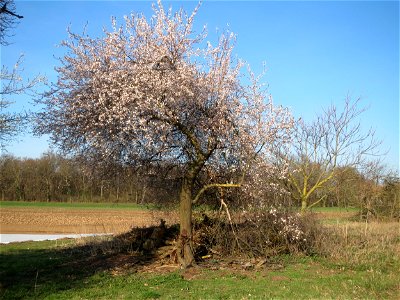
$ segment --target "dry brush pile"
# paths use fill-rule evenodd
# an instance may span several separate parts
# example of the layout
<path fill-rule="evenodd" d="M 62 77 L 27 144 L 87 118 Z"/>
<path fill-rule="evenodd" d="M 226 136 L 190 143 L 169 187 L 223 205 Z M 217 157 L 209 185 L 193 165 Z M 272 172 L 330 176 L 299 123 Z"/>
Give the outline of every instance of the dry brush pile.
<path fill-rule="evenodd" d="M 302 253 L 307 255 L 314 254 L 319 227 L 314 219 L 307 216 L 286 212 L 280 212 L 273 208 L 268 211 L 257 213 L 236 215 L 235 220 L 229 219 L 225 213 L 219 212 L 196 213 L 194 217 L 194 224 L 192 240 L 194 254 L 197 262 L 204 261 L 211 258 L 216 259 L 223 259 L 228 257 L 257 258 L 263 259 L 282 254 L 295 254 Z M 160 225 L 143 228 L 135 227 L 128 232 L 111 238 L 105 238 L 101 241 L 95 240 L 85 244 L 92 255 L 105 254 L 109 255 L 120 254 L 133 254 L 145 257 L 151 257 L 165 263 L 178 263 L 179 239 L 179 225 L 166 225 L 165 220 L 160 220 Z"/>
<path fill-rule="evenodd" d="M 316 215 L 310 214 L 300 214 L 271 208 L 260 212 L 232 213 L 231 218 L 223 211 L 205 211 L 195 213 L 193 219 L 194 223 L 192 241 L 196 262 L 206 266 L 228 262 L 259 262 L 263 263 L 275 261 L 282 255 L 301 255 L 325 257 L 330 261 L 339 265 L 343 264 L 357 268 L 373 269 L 378 272 L 385 272 L 400 265 L 400 258 L 398 254 L 400 247 L 399 233 L 400 228 L 398 222 L 384 223 L 364 223 L 348 221 L 334 225 L 327 224 L 323 225 Z M 125 233 L 113 237 L 109 236 L 84 240 L 82 246 L 74 249 L 86 254 L 85 264 L 100 264 L 104 267 L 113 269 L 118 268 L 123 272 L 145 268 L 150 269 L 154 268 L 172 266 L 176 269 L 179 263 L 179 224 L 171 225 L 161 220 L 159 225 L 148 227 L 136 227 Z"/>

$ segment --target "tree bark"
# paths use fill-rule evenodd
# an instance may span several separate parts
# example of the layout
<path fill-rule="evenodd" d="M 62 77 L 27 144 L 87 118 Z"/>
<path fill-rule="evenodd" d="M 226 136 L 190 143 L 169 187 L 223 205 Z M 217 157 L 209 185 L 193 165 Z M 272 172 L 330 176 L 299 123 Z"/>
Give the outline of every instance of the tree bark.
<path fill-rule="evenodd" d="M 307 197 L 304 197 L 302 194 L 301 199 L 301 212 L 303 213 L 307 210 L 308 206 L 308 204 Z"/>
<path fill-rule="evenodd" d="M 183 269 L 190 267 L 194 262 L 193 246 L 192 239 L 192 197 L 193 179 L 185 177 L 183 180 L 181 189 L 180 194 L 180 235 L 178 243 L 178 259 L 180 264 Z"/>

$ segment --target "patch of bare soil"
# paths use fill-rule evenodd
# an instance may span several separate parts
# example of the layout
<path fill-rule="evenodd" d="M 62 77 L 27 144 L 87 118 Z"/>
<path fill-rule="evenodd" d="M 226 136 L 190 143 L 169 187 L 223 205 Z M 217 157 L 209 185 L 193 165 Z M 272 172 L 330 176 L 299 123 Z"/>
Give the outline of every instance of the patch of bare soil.
<path fill-rule="evenodd" d="M 170 224 L 176 223 L 177 219 L 176 214 L 170 212 L 139 210 L 104 209 L 76 209 L 54 208 L 1 208 L 0 213 L 0 233 L 29 233 L 64 234 L 71 233 L 75 234 L 94 233 L 120 233 L 128 231 L 133 227 L 145 227 L 155 225 L 159 223 L 160 219 L 164 219 Z"/>

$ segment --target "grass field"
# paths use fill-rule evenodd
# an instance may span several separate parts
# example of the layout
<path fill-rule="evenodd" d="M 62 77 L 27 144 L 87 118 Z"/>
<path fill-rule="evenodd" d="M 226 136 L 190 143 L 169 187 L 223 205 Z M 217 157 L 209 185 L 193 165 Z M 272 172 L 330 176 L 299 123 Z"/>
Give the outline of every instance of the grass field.
<path fill-rule="evenodd" d="M 205 299 L 264 299 L 268 298 L 291 299 L 398 299 L 400 277 L 397 271 L 376 266 L 368 268 L 358 268 L 334 262 L 324 258 L 296 257 L 280 257 L 270 261 L 262 268 L 250 271 L 238 268 L 226 267 L 211 262 L 205 267 L 200 266 L 191 270 L 188 274 L 175 270 L 166 272 L 160 267 L 151 267 L 151 260 L 142 265 L 142 271 L 137 269 L 121 271 L 117 268 L 105 269 L 100 265 L 91 262 L 93 258 L 75 248 L 73 241 L 23 243 L 0 246 L 1 299 L 44 299 Z"/>
<path fill-rule="evenodd" d="M 320 213 L 334 214 L 335 213 L 347 215 L 345 214 L 349 213 L 356 213 L 360 211 L 360 209 L 355 207 L 314 207 L 310 209 L 311 212 Z"/>
<path fill-rule="evenodd" d="M 5 299 L 271 299 L 400 299 L 400 223 L 372 223 L 344 222 L 346 217 L 341 217 L 342 222 L 327 226 L 336 231 L 332 236 L 326 253 L 313 256 L 298 255 L 273 257 L 257 268 L 251 258 L 210 259 L 184 272 L 169 264 L 161 264 L 152 256 L 141 256 L 134 251 L 130 253 L 117 253 L 105 250 L 98 252 L 95 246 L 97 240 L 89 239 L 16 243 L 0 246 L 0 298 Z M 248 262 L 253 264 L 252 268 L 245 267 Z"/>

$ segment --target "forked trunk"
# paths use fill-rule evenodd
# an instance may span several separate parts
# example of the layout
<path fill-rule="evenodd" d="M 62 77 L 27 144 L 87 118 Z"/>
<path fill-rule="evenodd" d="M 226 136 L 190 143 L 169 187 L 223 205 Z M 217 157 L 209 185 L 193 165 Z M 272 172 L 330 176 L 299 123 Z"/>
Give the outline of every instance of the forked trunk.
<path fill-rule="evenodd" d="M 193 246 L 192 239 L 192 194 L 193 180 L 187 179 L 189 178 L 184 178 L 182 184 L 180 195 L 180 233 L 178 251 L 178 258 L 182 268 L 186 268 L 191 266 L 194 262 Z"/>

